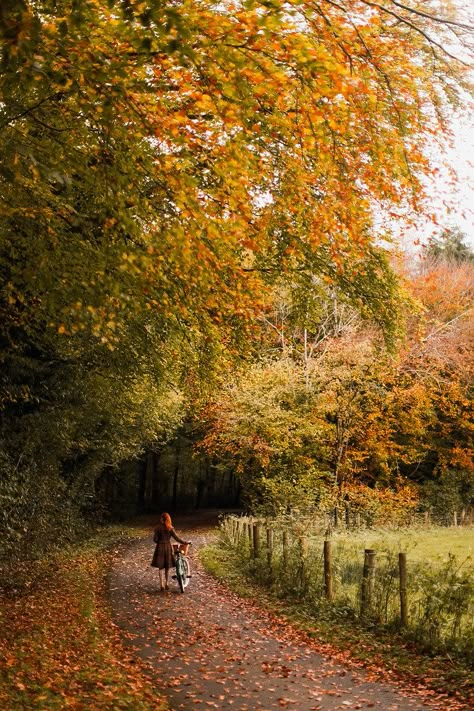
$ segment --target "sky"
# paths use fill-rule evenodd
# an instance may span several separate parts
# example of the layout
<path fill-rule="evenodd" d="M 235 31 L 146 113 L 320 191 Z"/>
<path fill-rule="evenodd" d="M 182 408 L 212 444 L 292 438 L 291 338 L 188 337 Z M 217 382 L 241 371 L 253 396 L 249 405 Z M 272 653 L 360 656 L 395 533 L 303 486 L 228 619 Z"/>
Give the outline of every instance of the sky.
<path fill-rule="evenodd" d="M 455 142 L 453 147 L 447 151 L 447 159 L 458 175 L 458 182 L 453 185 L 446 176 L 441 175 L 439 179 L 434 183 L 433 205 L 441 223 L 451 226 L 459 227 L 467 236 L 470 243 L 474 245 L 474 114 L 458 120 L 455 124 Z"/>
<path fill-rule="evenodd" d="M 446 147 L 445 156 L 441 155 L 439 148 L 433 148 L 433 164 L 440 169 L 428 188 L 431 196 L 430 207 L 436 215 L 438 224 L 420 222 L 415 230 L 410 230 L 403 238 L 402 242 L 409 249 L 420 242 L 424 243 L 432 236 L 439 233 L 443 227 L 458 227 L 466 236 L 467 240 L 474 248 L 474 114 L 473 103 L 471 99 L 471 110 L 453 117 L 453 125 L 454 139 L 453 146 Z M 474 0 L 451 0 L 457 7 L 458 19 L 474 28 Z M 458 56 L 462 56 L 465 61 L 473 67 L 473 51 L 454 45 L 450 50 Z M 455 184 L 450 178 L 447 170 L 442 167 L 443 159 L 447 161 L 457 174 L 458 179 Z"/>
<path fill-rule="evenodd" d="M 458 228 L 466 235 L 466 240 L 474 249 L 474 112 L 470 115 L 460 116 L 454 119 L 453 127 L 454 135 L 453 145 L 445 148 L 444 152 L 434 145 L 431 155 L 433 166 L 439 171 L 428 179 L 427 188 L 430 198 L 427 210 L 436 216 L 436 223 L 428 219 L 424 220 L 418 216 L 416 220 L 416 226 L 407 228 L 403 221 L 398 224 L 391 222 L 385 223 L 382 219 L 382 224 L 388 225 L 392 230 L 396 241 L 404 251 L 414 255 L 421 253 L 422 247 L 432 237 L 438 235 L 443 228 Z M 450 175 L 448 169 L 442 166 L 446 161 L 456 173 L 457 181 Z"/>
<path fill-rule="evenodd" d="M 438 235 L 443 228 L 458 228 L 466 235 L 466 241 L 474 248 L 474 113 L 456 118 L 453 124 L 454 138 L 453 145 L 446 148 L 443 154 L 439 148 L 433 147 L 432 158 L 433 166 L 440 171 L 428 181 L 427 190 L 430 196 L 429 211 L 436 216 L 436 223 L 418 218 L 415 226 L 406 230 L 401 223 L 398 228 L 393 225 L 397 239 L 405 252 L 418 253 L 423 245 L 427 243 L 431 237 Z M 448 170 L 442 165 L 445 160 L 457 174 L 457 180 L 453 179 Z"/>
<path fill-rule="evenodd" d="M 471 111 L 465 112 L 463 116 L 454 117 L 453 127 L 455 135 L 454 147 L 447 149 L 447 159 L 459 176 L 457 185 L 452 185 L 446 177 L 441 177 L 435 183 L 435 189 L 433 199 L 433 204 L 439 214 L 440 221 L 448 226 L 459 227 L 466 235 L 470 244 L 474 245 L 474 113 L 471 100 Z M 474 28 L 474 0 L 453 0 L 457 7 L 458 19 Z M 467 63 L 473 66 L 473 51 L 465 48 L 459 52 L 459 48 L 454 47 L 454 54 L 462 56 Z M 443 206 L 443 198 L 448 203 L 448 207 Z"/>

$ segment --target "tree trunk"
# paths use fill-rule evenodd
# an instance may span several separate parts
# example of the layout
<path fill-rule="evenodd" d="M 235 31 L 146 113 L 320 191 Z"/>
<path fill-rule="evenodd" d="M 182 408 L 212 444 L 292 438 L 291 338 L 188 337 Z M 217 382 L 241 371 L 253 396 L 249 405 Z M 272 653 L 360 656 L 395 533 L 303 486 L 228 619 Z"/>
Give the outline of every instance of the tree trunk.
<path fill-rule="evenodd" d="M 400 625 L 405 628 L 408 626 L 408 612 L 407 589 L 407 564 L 406 553 L 400 552 L 399 555 L 399 583 L 400 605 Z"/>
<path fill-rule="evenodd" d="M 147 464 L 147 458 L 146 456 L 139 461 L 138 480 L 137 505 L 138 513 L 144 513 L 146 506 L 146 502 L 145 498 L 146 494 L 147 476 L 148 467 Z"/>
<path fill-rule="evenodd" d="M 173 509 L 175 512 L 177 508 L 178 496 L 178 482 L 180 466 L 180 455 L 181 447 L 180 438 L 178 437 L 176 441 L 176 447 L 175 464 L 173 474 L 172 502 Z"/>
<path fill-rule="evenodd" d="M 161 452 L 153 452 L 152 457 L 152 488 L 151 495 L 152 505 L 154 510 L 158 510 L 160 507 L 160 462 Z"/>
<path fill-rule="evenodd" d="M 324 569 L 325 591 L 325 595 L 327 600 L 331 602 L 333 601 L 333 586 L 332 567 L 331 544 L 331 540 L 324 540 Z"/>

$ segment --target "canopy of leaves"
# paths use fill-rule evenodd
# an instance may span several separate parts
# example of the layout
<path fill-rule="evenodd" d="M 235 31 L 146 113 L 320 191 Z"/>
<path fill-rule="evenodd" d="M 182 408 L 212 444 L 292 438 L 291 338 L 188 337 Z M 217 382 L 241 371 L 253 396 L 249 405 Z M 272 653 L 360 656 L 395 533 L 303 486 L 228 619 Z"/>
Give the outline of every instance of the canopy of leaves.
<path fill-rule="evenodd" d="M 429 168 L 421 146 L 427 137 L 443 129 L 443 104 L 454 100 L 462 79 L 462 62 L 449 62 L 439 47 L 440 34 L 462 28 L 430 18 L 430 13 L 412 14 L 393 4 L 306 2 L 287 4 L 183 2 L 179 5 L 85 0 L 73 4 L 25 1 L 2 4 L 1 27 L 4 37 L 0 123 L 2 127 L 2 277 L 9 320 L 31 330 L 50 322 L 68 334 L 87 327 L 97 336 L 114 344 L 116 323 L 132 309 L 152 308 L 167 320 L 226 325 L 230 331 L 257 307 L 264 277 L 284 269 L 314 272 L 337 284 L 390 331 L 394 329 L 393 284 L 387 280 L 388 266 L 372 243 L 374 206 L 421 205 L 420 175 Z"/>

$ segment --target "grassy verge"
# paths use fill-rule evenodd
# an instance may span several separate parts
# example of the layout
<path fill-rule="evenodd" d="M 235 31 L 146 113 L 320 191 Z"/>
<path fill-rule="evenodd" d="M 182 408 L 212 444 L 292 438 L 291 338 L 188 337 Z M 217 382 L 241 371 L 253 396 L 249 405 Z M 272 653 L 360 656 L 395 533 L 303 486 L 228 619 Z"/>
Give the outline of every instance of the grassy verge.
<path fill-rule="evenodd" d="M 385 678 L 401 678 L 406 686 L 425 691 L 427 698 L 442 700 L 446 695 L 446 709 L 471 709 L 474 698 L 473 688 L 474 678 L 472 667 L 465 661 L 445 656 L 430 656 L 423 654 L 400 634 L 361 626 L 356 620 L 342 617 L 333 608 L 318 608 L 317 612 L 299 599 L 287 598 L 283 599 L 268 587 L 261 586 L 244 574 L 238 553 L 221 545 L 209 546 L 200 552 L 201 561 L 207 571 L 224 582 L 237 594 L 255 600 L 299 629 L 308 637 L 316 642 L 320 651 L 344 661 L 351 660 L 361 664 Z"/>
<path fill-rule="evenodd" d="M 88 542 L 31 564 L 29 568 L 21 571 L 21 585 L 3 597 L 0 615 L 0 709 L 41 709 L 52 711 L 56 709 L 154 711 L 165 710 L 166 704 L 157 697 L 154 687 L 142 667 L 128 656 L 111 621 L 105 591 L 106 574 L 115 549 L 141 532 L 137 530 L 106 529 Z"/>

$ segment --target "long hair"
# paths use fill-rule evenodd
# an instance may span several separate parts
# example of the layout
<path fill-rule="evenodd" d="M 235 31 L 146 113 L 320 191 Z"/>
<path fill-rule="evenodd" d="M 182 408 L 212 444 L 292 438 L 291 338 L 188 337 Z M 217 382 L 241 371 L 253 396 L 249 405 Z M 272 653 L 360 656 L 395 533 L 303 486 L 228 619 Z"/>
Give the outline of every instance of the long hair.
<path fill-rule="evenodd" d="M 161 517 L 160 519 L 166 530 L 170 531 L 172 528 L 172 523 L 170 515 L 167 513 L 162 513 Z"/>

